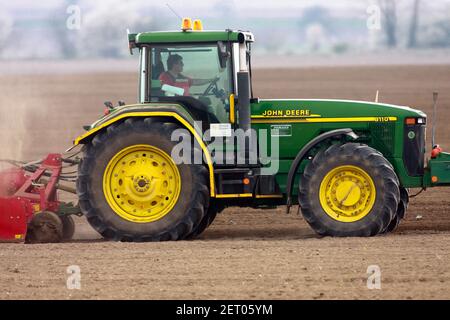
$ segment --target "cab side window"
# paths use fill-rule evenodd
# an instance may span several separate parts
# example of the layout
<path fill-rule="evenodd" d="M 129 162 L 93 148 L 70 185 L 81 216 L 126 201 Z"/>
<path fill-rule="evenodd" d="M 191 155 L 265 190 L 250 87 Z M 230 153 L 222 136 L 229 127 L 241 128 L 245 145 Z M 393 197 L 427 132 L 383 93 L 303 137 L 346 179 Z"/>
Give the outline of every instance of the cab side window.
<path fill-rule="evenodd" d="M 160 98 L 163 100 L 168 97 L 192 97 L 201 105 L 205 112 L 211 115 L 212 122 L 218 122 L 222 123 L 229 122 L 229 98 L 233 90 L 231 62 L 226 63 L 226 67 L 220 67 L 218 51 L 217 45 L 213 44 L 206 45 L 170 46 L 155 46 L 150 49 L 151 62 L 150 65 L 150 94 L 151 98 Z"/>

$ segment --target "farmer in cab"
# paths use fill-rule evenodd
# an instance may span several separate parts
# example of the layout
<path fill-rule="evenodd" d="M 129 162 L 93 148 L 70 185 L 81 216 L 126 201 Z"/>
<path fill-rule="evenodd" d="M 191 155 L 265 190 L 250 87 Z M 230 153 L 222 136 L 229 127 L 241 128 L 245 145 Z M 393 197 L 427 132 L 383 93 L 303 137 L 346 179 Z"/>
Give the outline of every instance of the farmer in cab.
<path fill-rule="evenodd" d="M 168 57 L 167 62 L 167 67 L 168 71 L 164 72 L 159 76 L 159 80 L 161 81 L 161 85 L 165 85 L 164 84 L 184 89 L 184 96 L 189 96 L 189 88 L 192 86 L 199 86 L 207 84 L 218 80 L 218 78 L 208 79 L 193 79 L 182 74 L 184 65 L 182 56 L 177 54 L 173 54 Z"/>

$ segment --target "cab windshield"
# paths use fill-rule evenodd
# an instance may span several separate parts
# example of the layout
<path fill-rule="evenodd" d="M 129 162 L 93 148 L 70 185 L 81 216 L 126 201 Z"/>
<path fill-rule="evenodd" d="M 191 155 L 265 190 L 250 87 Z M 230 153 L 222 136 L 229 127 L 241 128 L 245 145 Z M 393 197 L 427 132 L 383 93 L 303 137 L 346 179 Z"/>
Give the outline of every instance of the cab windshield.
<path fill-rule="evenodd" d="M 229 54 L 220 64 L 218 44 L 208 44 L 210 45 L 162 46 L 150 47 L 149 58 L 150 96 L 151 100 L 158 100 L 163 101 L 169 97 L 174 97 L 182 100 L 182 97 L 190 97 L 194 98 L 198 108 L 208 113 L 211 122 L 217 122 L 221 123 L 228 122 L 229 116 L 229 98 L 233 90 L 231 63 Z"/>

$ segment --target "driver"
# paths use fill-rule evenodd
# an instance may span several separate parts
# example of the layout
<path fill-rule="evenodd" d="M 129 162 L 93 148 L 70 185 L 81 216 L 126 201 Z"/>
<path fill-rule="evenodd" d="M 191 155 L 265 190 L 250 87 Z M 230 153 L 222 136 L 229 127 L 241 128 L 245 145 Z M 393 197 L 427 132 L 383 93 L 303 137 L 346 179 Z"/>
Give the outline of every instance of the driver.
<path fill-rule="evenodd" d="M 167 63 L 167 67 L 168 71 L 164 72 L 159 76 L 159 80 L 161 81 L 161 85 L 167 84 L 168 85 L 173 86 L 184 89 L 184 96 L 189 96 L 189 88 L 192 86 L 199 86 L 207 84 L 218 80 L 218 78 L 208 79 L 193 79 L 182 74 L 184 64 L 181 56 L 177 54 L 173 54 L 168 57 Z"/>

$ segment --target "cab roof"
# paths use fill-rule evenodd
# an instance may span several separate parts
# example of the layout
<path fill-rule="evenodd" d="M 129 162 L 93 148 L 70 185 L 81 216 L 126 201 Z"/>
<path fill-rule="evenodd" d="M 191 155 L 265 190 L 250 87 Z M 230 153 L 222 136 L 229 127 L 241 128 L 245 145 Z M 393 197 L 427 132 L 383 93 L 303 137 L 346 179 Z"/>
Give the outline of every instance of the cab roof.
<path fill-rule="evenodd" d="M 139 44 L 162 43 L 188 43 L 211 42 L 223 41 L 240 42 L 248 41 L 253 43 L 254 39 L 253 33 L 242 31 L 225 30 L 223 31 L 199 31 L 189 30 L 187 31 L 168 31 L 146 32 L 135 34 L 129 34 L 129 41 L 135 43 L 135 45 L 139 46 Z"/>

